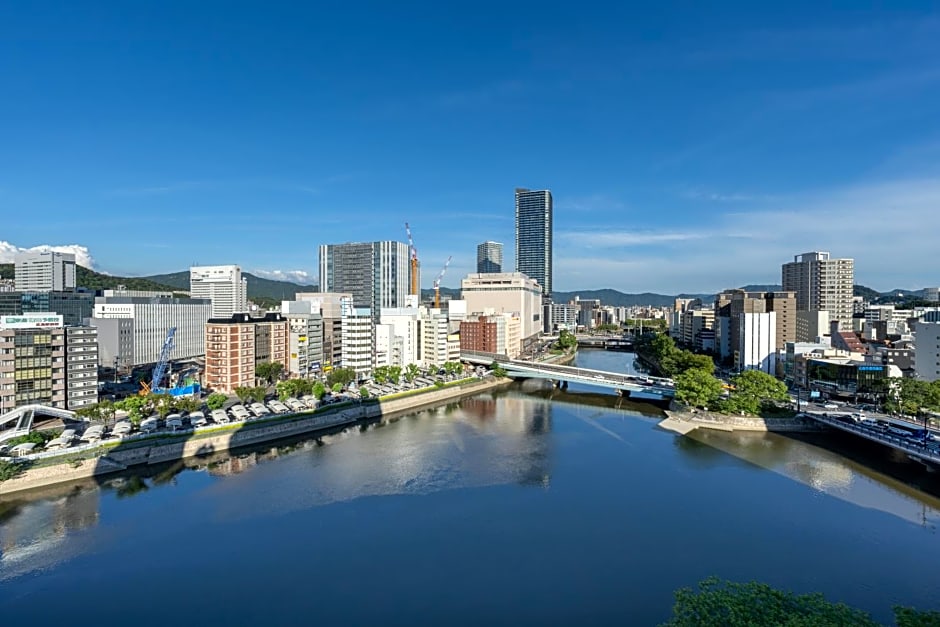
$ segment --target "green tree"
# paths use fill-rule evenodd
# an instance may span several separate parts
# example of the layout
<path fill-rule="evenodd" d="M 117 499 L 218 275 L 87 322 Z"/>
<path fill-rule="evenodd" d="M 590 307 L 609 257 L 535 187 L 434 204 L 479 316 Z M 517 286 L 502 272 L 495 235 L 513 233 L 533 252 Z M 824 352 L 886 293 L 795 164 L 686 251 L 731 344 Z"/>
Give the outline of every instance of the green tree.
<path fill-rule="evenodd" d="M 234 389 L 234 393 L 238 398 L 241 404 L 247 403 L 252 397 L 253 392 L 253 388 L 241 386 Z"/>
<path fill-rule="evenodd" d="M 400 383 L 402 374 L 402 370 L 401 366 L 395 365 L 388 367 L 388 380 L 392 383 L 396 385 Z"/>
<path fill-rule="evenodd" d="M 711 357 L 707 355 L 694 353 L 684 350 L 678 350 L 672 355 L 673 364 L 676 375 L 680 374 L 685 371 L 695 369 L 706 370 L 710 373 L 714 373 L 714 363 Z"/>
<path fill-rule="evenodd" d="M 283 370 L 283 365 L 279 362 L 273 362 L 267 361 L 256 364 L 255 369 L 255 376 L 259 379 L 266 381 L 269 385 L 279 378 L 280 375 Z"/>
<path fill-rule="evenodd" d="M 418 377 L 420 373 L 420 369 L 415 363 L 411 363 L 406 366 L 404 373 L 405 380 L 411 383 Z"/>
<path fill-rule="evenodd" d="M 0 483 L 17 477 L 28 467 L 27 463 L 0 460 Z"/>
<path fill-rule="evenodd" d="M 359 392 L 360 398 L 364 399 L 369 397 L 369 391 L 367 387 L 363 386 L 359 388 Z"/>
<path fill-rule="evenodd" d="M 675 399 L 679 402 L 692 406 L 701 408 L 714 407 L 723 390 L 721 381 L 712 375 L 712 369 L 693 368 L 677 375 L 675 379 Z"/>
<path fill-rule="evenodd" d="M 559 348 L 566 350 L 570 350 L 577 347 L 577 339 L 574 334 L 567 330 L 561 330 L 559 333 L 559 337 L 556 343 Z"/>
<path fill-rule="evenodd" d="M 925 381 L 909 378 L 889 378 L 887 384 L 885 403 L 885 409 L 890 413 L 898 413 L 913 416 L 918 415 L 922 409 L 936 409 L 940 398 L 940 387 Z"/>
<path fill-rule="evenodd" d="M 507 372 L 497 361 L 493 361 L 491 365 L 490 364 L 490 369 L 493 375 L 498 378 L 502 378 L 507 376 Z"/>
<path fill-rule="evenodd" d="M 191 413 L 200 409 L 201 403 L 199 399 L 189 396 L 183 396 L 179 397 L 175 397 L 173 405 L 175 410 L 179 412 Z"/>
<path fill-rule="evenodd" d="M 164 419 L 173 411 L 174 405 L 174 399 L 169 393 L 162 393 L 154 395 L 154 407 L 159 416 Z"/>
<path fill-rule="evenodd" d="M 730 412 L 737 413 L 741 412 L 754 415 L 758 414 L 765 405 L 780 401 L 787 401 L 789 397 L 785 384 L 768 374 L 757 370 L 747 370 L 733 377 L 731 382 L 733 388 L 729 398 L 724 403 L 724 409 Z"/>
<path fill-rule="evenodd" d="M 331 387 L 338 383 L 342 387 L 344 387 L 350 383 L 356 381 L 357 376 L 355 370 L 351 368 L 334 368 L 329 374 L 327 378 L 327 384 Z"/>
<path fill-rule="evenodd" d="M 373 377 L 376 382 L 381 385 L 386 383 L 389 379 L 389 366 L 378 366 L 373 371 Z"/>
<path fill-rule="evenodd" d="M 252 387 L 250 396 L 254 401 L 259 403 L 263 403 L 267 392 L 267 387 L 265 386 Z"/>
<path fill-rule="evenodd" d="M 90 421 L 100 421 L 102 417 L 102 413 L 100 407 L 100 403 L 96 403 L 79 408 L 75 412 L 75 414 L 80 417 Z"/>
<path fill-rule="evenodd" d="M 874 627 L 878 625 L 867 613 L 840 603 L 830 603 L 819 593 L 799 595 L 778 590 L 759 582 L 737 583 L 708 578 L 698 584 L 698 589 L 682 588 L 676 592 L 671 619 L 663 627 L 726 627 L 730 626 L 767 627 L 787 626 L 792 627 L 841 627 L 849 625 L 856 627 Z"/>
<path fill-rule="evenodd" d="M 312 393 L 314 397 L 318 400 L 322 400 L 322 399 L 326 393 L 326 388 L 322 382 L 317 381 L 313 384 Z"/>
<path fill-rule="evenodd" d="M 226 402 L 228 397 L 224 394 L 220 393 L 211 393 L 206 399 L 206 403 L 207 407 L 211 410 L 221 409 Z"/>
<path fill-rule="evenodd" d="M 134 395 L 125 398 L 115 404 L 115 408 L 126 411 L 131 422 L 136 424 L 153 413 L 154 407 L 154 398 L 150 395 L 143 396 L 139 395 Z"/>
<path fill-rule="evenodd" d="M 332 385 L 331 390 L 334 393 L 338 393 L 342 392 L 343 388 L 343 386 L 341 383 L 337 382 Z"/>

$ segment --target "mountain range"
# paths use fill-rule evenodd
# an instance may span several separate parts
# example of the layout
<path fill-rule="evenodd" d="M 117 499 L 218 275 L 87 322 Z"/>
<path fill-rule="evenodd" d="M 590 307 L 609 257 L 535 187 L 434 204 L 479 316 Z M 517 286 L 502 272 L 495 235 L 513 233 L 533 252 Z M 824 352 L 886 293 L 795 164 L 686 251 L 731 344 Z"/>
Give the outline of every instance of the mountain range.
<path fill-rule="evenodd" d="M 133 290 L 184 292 L 189 290 L 189 270 L 141 277 L 119 277 L 97 272 L 77 265 L 77 282 L 79 286 L 94 290 L 113 289 L 121 284 Z M 576 296 L 583 300 L 599 299 L 604 305 L 617 306 L 641 306 L 664 307 L 673 305 L 675 298 L 699 298 L 704 302 L 714 302 L 715 293 L 667 295 L 654 293 L 625 293 L 612 289 L 599 289 L 567 292 L 554 292 L 554 302 L 568 302 Z M 244 272 L 248 282 L 248 298 L 269 304 L 293 298 L 297 292 L 317 291 L 318 287 L 314 285 L 303 285 L 287 281 L 268 279 Z M 880 292 L 862 285 L 855 284 L 854 289 L 855 296 L 861 296 L 872 302 L 904 297 L 909 298 L 925 298 L 926 289 L 912 290 L 896 289 L 885 292 Z M 754 284 L 741 287 L 746 291 L 776 291 L 782 289 L 780 285 L 766 284 Z M 440 287 L 442 300 L 459 298 L 460 289 Z M 0 264 L 0 278 L 14 278 L 14 264 Z M 434 290 L 426 289 L 422 291 L 422 302 L 430 302 L 434 296 Z"/>

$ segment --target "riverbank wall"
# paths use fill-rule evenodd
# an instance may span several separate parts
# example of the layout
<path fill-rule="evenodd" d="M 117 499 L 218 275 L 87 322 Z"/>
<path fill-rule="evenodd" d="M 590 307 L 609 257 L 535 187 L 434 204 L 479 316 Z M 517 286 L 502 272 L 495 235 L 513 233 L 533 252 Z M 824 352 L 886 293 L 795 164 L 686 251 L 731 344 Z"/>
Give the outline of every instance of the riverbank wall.
<path fill-rule="evenodd" d="M 766 417 L 723 414 L 679 407 L 674 404 L 666 412 L 667 418 L 659 423 L 660 427 L 684 435 L 699 428 L 731 432 L 815 432 L 824 431 L 825 427 L 812 420 L 796 416 L 792 417 Z"/>
<path fill-rule="evenodd" d="M 0 496 L 64 483 L 84 480 L 127 470 L 136 466 L 160 464 L 184 459 L 204 457 L 242 447 L 316 432 L 372 419 L 386 418 L 454 401 L 511 384 L 512 379 L 489 379 L 382 399 L 377 401 L 343 405 L 309 414 L 273 417 L 268 420 L 222 425 L 197 432 L 156 436 L 144 440 L 109 443 L 85 452 L 85 457 L 64 451 L 61 462 L 27 469 L 19 476 L 0 483 Z"/>

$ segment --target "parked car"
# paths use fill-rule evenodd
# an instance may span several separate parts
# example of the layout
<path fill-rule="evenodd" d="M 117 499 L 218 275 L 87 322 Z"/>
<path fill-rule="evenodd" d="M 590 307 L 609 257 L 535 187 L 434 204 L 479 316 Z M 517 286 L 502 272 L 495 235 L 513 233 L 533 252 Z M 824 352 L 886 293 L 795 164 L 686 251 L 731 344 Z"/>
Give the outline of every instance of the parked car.
<path fill-rule="evenodd" d="M 198 427 L 206 425 L 208 421 L 205 415 L 202 411 L 196 411 L 189 414 L 188 416 L 190 423 L 193 427 Z"/>
<path fill-rule="evenodd" d="M 270 410 L 261 403 L 256 402 L 248 405 L 248 410 L 256 417 L 262 417 L 271 414 Z"/>

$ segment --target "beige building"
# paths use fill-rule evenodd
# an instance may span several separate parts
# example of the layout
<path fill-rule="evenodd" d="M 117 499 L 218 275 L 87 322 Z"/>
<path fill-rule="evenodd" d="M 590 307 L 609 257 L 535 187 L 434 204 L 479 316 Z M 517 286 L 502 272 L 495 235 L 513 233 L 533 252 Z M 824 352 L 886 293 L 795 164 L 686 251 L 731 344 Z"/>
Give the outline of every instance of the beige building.
<path fill-rule="evenodd" d="M 461 281 L 461 298 L 467 303 L 466 310 L 468 315 L 479 314 L 490 315 L 510 313 L 519 317 L 521 324 L 520 333 L 523 340 L 539 334 L 543 330 L 542 317 L 542 287 L 534 280 L 519 272 L 510 273 L 470 274 Z"/>
<path fill-rule="evenodd" d="M 828 311 L 830 320 L 838 320 L 840 330 L 848 331 L 852 329 L 852 320 L 855 308 L 854 299 L 854 259 L 848 258 L 832 259 L 829 252 L 811 252 L 795 256 L 793 261 L 782 265 L 782 278 L 783 290 L 795 292 L 797 311 Z"/>
<path fill-rule="evenodd" d="M 737 288 L 721 292 L 716 299 L 715 310 L 717 317 L 729 319 L 727 323 L 720 321 L 716 322 L 716 342 L 721 356 L 726 357 L 740 350 L 742 340 L 739 334 L 741 328 L 739 317 L 745 314 L 775 313 L 775 330 L 773 335 L 776 350 L 784 350 L 787 343 L 796 341 L 797 323 L 796 296 L 794 292 L 748 292 Z"/>
<path fill-rule="evenodd" d="M 796 316 L 797 323 L 796 342 L 806 343 L 815 342 L 817 338 L 825 336 L 829 334 L 830 326 L 829 311 L 797 311 Z"/>
<path fill-rule="evenodd" d="M 252 387 L 256 385 L 255 366 L 262 362 L 277 362 L 288 368 L 288 343 L 289 327 L 287 318 L 279 313 L 269 313 L 262 317 L 253 317 L 242 312 L 229 318 L 211 319 L 206 323 L 205 341 L 206 345 L 205 387 L 217 392 L 232 394 L 237 387 Z"/>

